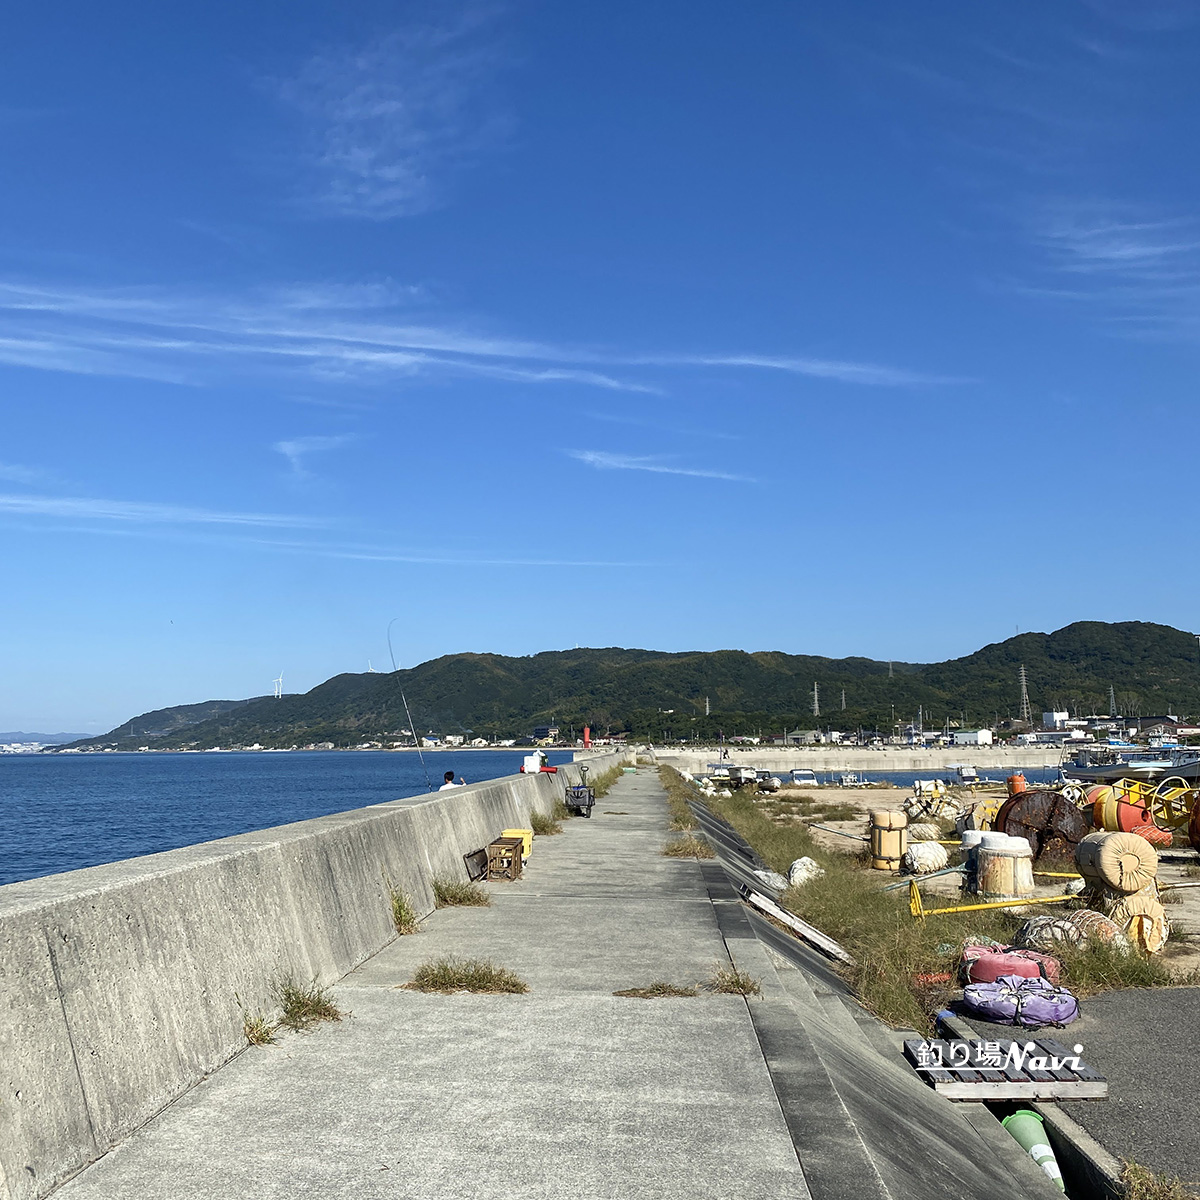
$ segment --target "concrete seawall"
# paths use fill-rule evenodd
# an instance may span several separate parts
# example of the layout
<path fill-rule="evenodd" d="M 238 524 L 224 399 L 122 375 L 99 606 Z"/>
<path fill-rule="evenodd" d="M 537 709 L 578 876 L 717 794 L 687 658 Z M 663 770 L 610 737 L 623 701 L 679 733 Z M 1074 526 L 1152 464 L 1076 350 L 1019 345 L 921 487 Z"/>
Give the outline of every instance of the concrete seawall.
<path fill-rule="evenodd" d="M 434 908 L 432 881 L 437 876 L 466 878 L 463 855 L 489 842 L 504 827 L 527 824 L 530 811 L 549 812 L 565 783 L 578 782 L 578 764 L 568 764 L 555 775 L 518 775 L 441 794 L 396 801 L 136 859 L 0 887 L 0 1200 L 35 1200 L 99 1156 L 244 1048 L 243 1011 L 270 1010 L 272 981 L 283 974 L 327 984 L 337 981 L 393 939 L 390 887 L 404 891 L 422 916 Z M 592 777 L 633 757 L 622 753 L 587 758 Z"/>
<path fill-rule="evenodd" d="M 819 771 L 890 771 L 897 772 L 916 771 L 945 772 L 950 765 L 969 764 L 983 771 L 1004 771 L 1046 766 L 1057 767 L 1063 752 L 1057 747 L 962 746 L 944 749 L 909 750 L 899 747 L 876 750 L 825 746 L 812 749 L 785 750 L 771 747 L 730 748 L 730 763 L 776 772 L 804 769 Z M 719 748 L 697 752 L 664 748 L 656 751 L 657 761 L 694 773 L 704 772 L 708 764 L 718 762 Z"/>

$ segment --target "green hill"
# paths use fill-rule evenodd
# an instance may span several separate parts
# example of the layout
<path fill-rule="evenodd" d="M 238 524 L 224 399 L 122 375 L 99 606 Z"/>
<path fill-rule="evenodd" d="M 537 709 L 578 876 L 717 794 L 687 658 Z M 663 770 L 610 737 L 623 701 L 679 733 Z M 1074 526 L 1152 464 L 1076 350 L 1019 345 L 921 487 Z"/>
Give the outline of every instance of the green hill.
<path fill-rule="evenodd" d="M 860 658 L 835 659 L 767 652 L 726 651 L 671 653 L 618 648 L 553 651 L 517 658 L 486 654 L 452 654 L 397 673 L 340 674 L 304 694 L 188 705 L 146 713 L 108 733 L 75 746 L 190 748 L 259 744 L 269 748 L 329 741 L 340 746 L 375 740 L 408 728 L 399 690 L 406 692 L 417 731 L 488 737 L 526 737 L 537 724 L 554 723 L 565 729 L 619 730 L 654 740 L 777 731 L 782 727 L 887 728 L 914 718 L 920 705 L 927 728 L 945 723 L 985 724 L 1017 714 L 1019 703 L 1018 668 L 1025 664 L 1034 714 L 1046 709 L 1107 713 L 1110 685 L 1127 716 L 1200 713 L 1200 655 L 1195 635 L 1166 626 L 1144 623 L 1078 622 L 1050 634 L 1028 633 L 988 646 L 963 658 L 932 664 L 889 663 Z M 812 715 L 813 683 L 819 686 L 821 716 Z"/>

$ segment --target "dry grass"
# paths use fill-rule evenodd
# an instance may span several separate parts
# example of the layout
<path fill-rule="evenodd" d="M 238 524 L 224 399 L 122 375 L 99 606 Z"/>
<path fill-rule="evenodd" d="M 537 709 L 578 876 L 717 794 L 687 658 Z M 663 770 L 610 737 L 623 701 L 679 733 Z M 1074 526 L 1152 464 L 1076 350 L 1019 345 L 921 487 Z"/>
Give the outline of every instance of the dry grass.
<path fill-rule="evenodd" d="M 437 908 L 456 906 L 490 906 L 490 896 L 487 891 L 475 883 L 444 878 L 434 878 L 433 885 Z"/>
<path fill-rule="evenodd" d="M 717 964 L 708 982 L 709 990 L 720 993 L 739 994 L 745 996 L 761 994 L 760 984 L 757 979 L 733 965 Z"/>
<path fill-rule="evenodd" d="M 789 792 L 785 789 L 766 800 L 760 798 L 760 804 L 770 815 L 807 822 L 818 822 L 849 821 L 862 814 L 854 806 L 844 799 L 828 796 L 815 797 L 809 794 Z"/>
<path fill-rule="evenodd" d="M 677 833 L 696 829 L 697 823 L 688 805 L 688 798 L 696 795 L 678 773 L 672 769 L 660 768 L 659 776 L 667 794 L 668 805 L 671 817 L 669 828 Z"/>
<path fill-rule="evenodd" d="M 616 782 L 622 777 L 623 771 L 620 766 L 615 766 L 588 780 L 589 786 L 593 787 L 596 799 L 600 799 L 608 793 Z"/>
<path fill-rule="evenodd" d="M 243 1032 L 249 1045 L 262 1045 L 275 1043 L 275 1028 L 266 1015 L 260 1012 L 251 1012 L 243 1005 L 240 997 L 235 992 L 235 998 L 242 1007 Z"/>
<path fill-rule="evenodd" d="M 661 852 L 663 856 L 678 858 L 705 859 L 714 859 L 714 851 L 706 840 L 692 833 L 686 833 L 665 844 Z"/>
<path fill-rule="evenodd" d="M 276 1039 L 274 1036 L 275 1028 L 263 1014 L 251 1014 L 247 1012 L 243 1014 L 243 1032 L 249 1045 L 261 1045 L 274 1043 Z"/>
<path fill-rule="evenodd" d="M 1053 952 L 1064 964 L 1063 982 L 1081 998 L 1120 988 L 1139 987 L 1143 988 L 1173 986 L 1197 982 L 1196 972 L 1189 975 L 1173 973 L 1160 957 L 1099 944 L 1082 947 L 1061 946 Z"/>
<path fill-rule="evenodd" d="M 327 988 L 318 985 L 315 978 L 306 983 L 298 982 L 290 973 L 278 977 L 272 984 L 272 996 L 283 1012 L 277 1025 L 300 1032 L 324 1021 L 340 1021 L 345 1014 L 336 1005 Z"/>
<path fill-rule="evenodd" d="M 552 815 L 548 815 L 533 811 L 529 817 L 529 825 L 535 835 L 542 836 L 551 836 L 563 833 L 561 821 Z"/>
<path fill-rule="evenodd" d="M 1196 1200 L 1200 1193 L 1177 1177 L 1157 1173 L 1142 1165 L 1132 1161 L 1125 1161 L 1121 1179 L 1126 1200 Z"/>
<path fill-rule="evenodd" d="M 613 995 L 619 997 L 649 999 L 685 997 L 694 997 L 698 995 L 698 990 L 695 986 L 683 987 L 661 981 L 656 981 L 644 987 L 626 989 L 613 992 Z"/>
<path fill-rule="evenodd" d="M 462 991 L 487 994 L 520 994 L 529 992 L 529 986 L 510 969 L 499 966 L 488 960 L 465 959 L 450 955 L 427 962 L 418 967 L 411 982 L 401 986 L 410 990 L 447 994 Z"/>
<path fill-rule="evenodd" d="M 389 892 L 393 925 L 398 935 L 407 935 L 419 933 L 419 918 L 416 910 L 407 894 L 394 886 L 391 882 L 387 880 Z"/>
<path fill-rule="evenodd" d="M 560 822 L 571 819 L 575 815 L 565 804 L 562 799 L 555 799 L 551 816 L 554 821 Z"/>

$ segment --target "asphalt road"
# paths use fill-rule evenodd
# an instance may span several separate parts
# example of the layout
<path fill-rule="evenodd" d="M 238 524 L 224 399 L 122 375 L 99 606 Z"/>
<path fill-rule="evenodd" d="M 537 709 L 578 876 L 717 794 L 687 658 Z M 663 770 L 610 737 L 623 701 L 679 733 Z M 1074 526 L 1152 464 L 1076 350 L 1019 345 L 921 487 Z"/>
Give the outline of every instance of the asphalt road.
<path fill-rule="evenodd" d="M 1059 1040 L 1083 1044 L 1085 1061 L 1108 1078 L 1111 1093 L 1108 1101 L 1062 1103 L 1063 1109 L 1117 1157 L 1132 1159 L 1158 1171 L 1174 1174 L 1200 1188 L 1200 987 L 1162 989 L 1127 989 L 1091 998 L 1083 1002 L 1083 1016 L 1065 1031 L 1058 1031 Z"/>

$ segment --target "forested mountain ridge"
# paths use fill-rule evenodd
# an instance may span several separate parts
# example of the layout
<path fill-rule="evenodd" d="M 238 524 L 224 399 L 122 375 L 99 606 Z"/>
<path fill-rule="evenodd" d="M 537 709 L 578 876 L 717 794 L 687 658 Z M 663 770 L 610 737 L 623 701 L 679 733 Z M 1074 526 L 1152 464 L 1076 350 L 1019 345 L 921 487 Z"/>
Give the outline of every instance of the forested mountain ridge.
<path fill-rule="evenodd" d="M 1200 714 L 1200 652 L 1195 634 L 1152 623 L 1078 622 L 1050 634 L 1026 633 L 983 648 L 965 657 L 935 664 L 890 663 L 855 657 L 835 659 L 770 651 L 663 652 L 617 648 L 550 651 L 522 658 L 470 653 L 448 655 L 396 673 L 339 674 L 303 694 L 179 706 L 144 714 L 106 734 L 74 746 L 193 748 L 257 744 L 272 747 L 329 742 L 342 746 L 385 738 L 409 727 L 399 692 L 407 694 L 416 731 L 489 737 L 527 737 L 535 725 L 555 723 L 565 731 L 588 724 L 599 734 L 619 730 L 654 740 L 815 727 L 888 729 L 915 716 L 920 706 L 927 728 L 951 720 L 964 724 L 989 724 L 1019 711 L 1018 669 L 1025 664 L 1033 708 L 1108 713 L 1110 685 L 1126 715 Z M 820 716 L 812 714 L 814 682 L 818 688 Z"/>

